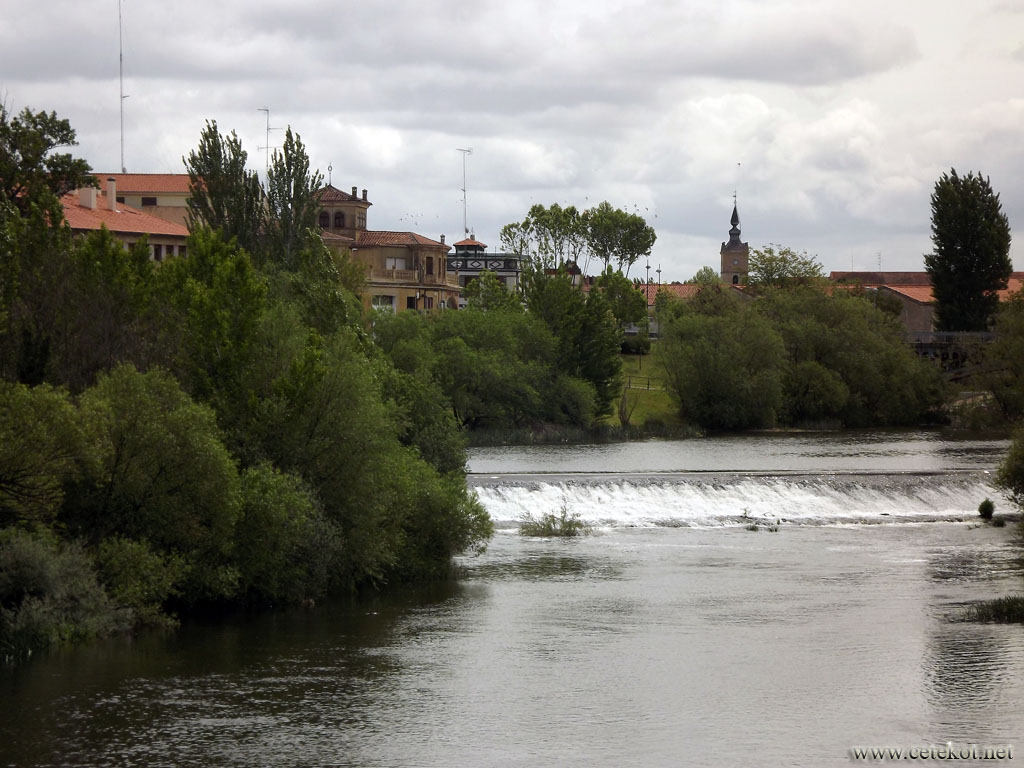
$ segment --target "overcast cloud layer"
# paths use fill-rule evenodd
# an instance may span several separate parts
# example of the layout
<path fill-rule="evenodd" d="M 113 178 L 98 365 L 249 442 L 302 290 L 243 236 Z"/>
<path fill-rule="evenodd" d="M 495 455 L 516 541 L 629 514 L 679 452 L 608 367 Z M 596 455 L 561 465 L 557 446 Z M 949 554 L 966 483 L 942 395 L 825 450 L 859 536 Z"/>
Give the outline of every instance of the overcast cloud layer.
<path fill-rule="evenodd" d="M 931 249 L 929 196 L 937 176 L 951 167 L 988 174 L 1013 227 L 1024 218 L 1024 0 L 771 0 L 620 0 L 616 2 L 375 0 L 371 2 L 192 0 L 158 4 L 124 0 L 125 164 L 129 172 L 183 172 L 182 157 L 195 147 L 206 119 L 240 135 L 254 169 L 263 170 L 267 106 L 273 129 L 291 125 L 306 143 L 312 162 L 340 188 L 368 188 L 370 228 L 411 230 L 453 242 L 463 235 L 462 156 L 456 148 L 467 148 L 468 221 L 478 238 L 496 248 L 501 225 L 522 218 L 533 203 L 592 206 L 603 200 L 643 215 L 659 234 L 650 265 L 666 280 L 686 280 L 703 264 L 717 267 L 736 190 L 744 238 L 754 247 L 776 242 L 815 254 L 829 269 L 923 269 L 922 254 Z M 81 142 L 77 151 L 100 173 L 119 170 L 118 0 L 7 2 L 0 32 L 0 96 L 10 109 L 52 110 L 71 120 Z"/>

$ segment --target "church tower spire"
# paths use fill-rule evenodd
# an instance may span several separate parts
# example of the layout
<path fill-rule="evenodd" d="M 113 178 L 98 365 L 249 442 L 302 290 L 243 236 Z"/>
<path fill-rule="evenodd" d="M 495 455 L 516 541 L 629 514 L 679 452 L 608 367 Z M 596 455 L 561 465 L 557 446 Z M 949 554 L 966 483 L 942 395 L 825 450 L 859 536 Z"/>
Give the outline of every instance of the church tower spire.
<path fill-rule="evenodd" d="M 736 285 L 740 284 L 748 273 L 749 267 L 749 248 L 748 244 L 740 240 L 741 231 L 739 226 L 740 221 L 736 196 L 734 192 L 734 205 L 730 221 L 731 225 L 729 232 L 730 238 L 728 242 L 723 242 L 721 248 L 721 275 L 723 282 Z"/>

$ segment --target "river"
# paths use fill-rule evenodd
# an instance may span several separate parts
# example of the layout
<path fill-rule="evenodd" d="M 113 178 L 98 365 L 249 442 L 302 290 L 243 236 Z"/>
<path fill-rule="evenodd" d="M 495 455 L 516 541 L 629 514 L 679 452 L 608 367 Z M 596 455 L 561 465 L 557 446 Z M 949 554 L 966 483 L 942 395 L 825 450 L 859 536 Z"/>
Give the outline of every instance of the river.
<path fill-rule="evenodd" d="M 978 600 L 1024 590 L 1024 565 L 1010 529 L 978 525 L 976 508 L 985 495 L 997 501 L 997 516 L 1014 513 L 991 486 L 991 475 L 1008 444 L 1001 440 L 951 440 L 936 432 L 824 435 L 773 435 L 591 446 L 477 449 L 471 454 L 470 478 L 499 529 L 486 554 L 459 560 L 460 580 L 370 601 L 187 624 L 178 633 L 117 639 L 58 652 L 0 672 L 0 766 L 849 766 L 852 748 L 945 746 L 1024 749 L 1024 627 L 961 622 L 965 607 Z M 564 509 L 593 525 L 593 535 L 571 540 L 531 539 L 515 533 L 518 519 Z M 960 765 L 994 765 L 1000 761 L 940 761 Z"/>

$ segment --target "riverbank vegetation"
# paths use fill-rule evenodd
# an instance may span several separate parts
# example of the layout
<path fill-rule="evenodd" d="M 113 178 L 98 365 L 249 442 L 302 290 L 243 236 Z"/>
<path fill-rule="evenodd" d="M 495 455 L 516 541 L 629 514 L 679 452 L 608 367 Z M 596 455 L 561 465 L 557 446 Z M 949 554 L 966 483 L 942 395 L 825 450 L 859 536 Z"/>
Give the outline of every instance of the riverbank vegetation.
<path fill-rule="evenodd" d="M 245 154 L 234 137 L 221 137 L 211 123 L 188 161 L 196 204 L 187 257 L 154 264 L 144 242 L 127 250 L 105 230 L 73 239 L 60 207 L 59 194 L 94 182 L 84 164 L 54 150 L 75 143 L 71 127 L 54 115 L 0 112 L 4 162 L 0 175 L 0 657 L 15 657 L 48 645 L 147 624 L 166 624 L 182 613 L 241 606 L 301 603 L 398 582 L 445 576 L 453 554 L 483 548 L 492 524 L 464 481 L 465 437 L 437 382 L 419 375 L 416 366 L 396 367 L 367 334 L 358 298 L 361 272 L 346 256 L 328 251 L 315 233 L 315 208 L 294 203 L 281 191 L 314 189 L 299 137 L 287 132 L 284 151 L 274 156 L 265 190 L 245 167 Z M 244 205 L 254 195 L 274 202 L 270 207 Z"/>
<path fill-rule="evenodd" d="M 704 286 L 693 300 L 664 302 L 659 317 L 662 333 L 660 356 L 666 387 L 676 401 L 682 420 L 709 430 L 736 430 L 780 426 L 847 427 L 896 426 L 936 422 L 947 393 L 939 369 L 915 356 L 904 342 L 898 320 L 861 295 L 845 291 L 833 291 L 812 282 L 783 288 L 765 284 L 752 300 L 720 286 Z"/>

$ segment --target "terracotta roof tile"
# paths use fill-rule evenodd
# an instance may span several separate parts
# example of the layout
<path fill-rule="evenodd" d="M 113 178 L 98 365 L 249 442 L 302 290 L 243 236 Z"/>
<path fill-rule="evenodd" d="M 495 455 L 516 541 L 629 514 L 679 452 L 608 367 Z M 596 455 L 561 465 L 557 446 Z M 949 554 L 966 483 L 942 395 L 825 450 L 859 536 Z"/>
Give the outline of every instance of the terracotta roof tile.
<path fill-rule="evenodd" d="M 897 286 L 924 285 L 930 285 L 930 278 L 927 272 L 923 271 L 893 272 L 874 271 L 834 271 L 829 273 L 829 279 L 836 282 L 857 283 L 867 287 L 882 285 Z M 1024 279 L 1024 272 L 1013 272 L 1010 278 L 1019 279 Z"/>
<path fill-rule="evenodd" d="M 888 285 L 880 286 L 919 303 L 926 304 L 935 302 L 931 285 Z M 1024 273 L 1012 273 L 1018 276 L 1009 278 L 1007 288 L 996 292 L 1000 301 L 1007 301 L 1011 299 L 1012 295 L 1020 291 L 1024 285 Z"/>
<path fill-rule="evenodd" d="M 332 185 L 325 185 L 319 192 L 319 202 L 324 203 L 353 202 L 365 203 L 368 205 L 373 205 L 367 201 L 336 188 Z"/>
<path fill-rule="evenodd" d="M 96 208 L 92 209 L 82 205 L 77 191 L 64 195 L 61 199 L 66 219 L 73 230 L 86 231 L 99 230 L 103 224 L 113 233 L 137 235 L 146 234 L 154 235 L 187 237 L 190 233 L 186 227 L 153 216 L 121 203 L 116 203 L 117 211 L 111 211 L 107 195 L 97 191 L 96 196 Z"/>
<path fill-rule="evenodd" d="M 478 247 L 486 249 L 486 245 L 472 238 L 468 238 L 461 241 L 453 244 L 457 247 Z"/>
<path fill-rule="evenodd" d="M 94 174 L 104 189 L 108 178 L 114 178 L 116 182 L 116 189 L 118 193 L 138 194 L 151 192 L 160 193 L 189 194 L 189 176 L 185 174 L 123 174 L 119 173 L 105 174 Z"/>
<path fill-rule="evenodd" d="M 424 246 L 431 246 L 449 250 L 450 246 L 412 232 L 374 231 L 356 231 L 356 247 L 385 246 L 403 246 L 407 247 Z"/>
<path fill-rule="evenodd" d="M 665 284 L 650 283 L 637 285 L 638 290 L 645 294 L 648 306 L 653 306 L 659 290 L 663 290 L 675 298 L 684 299 L 689 299 L 694 297 L 698 293 L 702 286 L 693 284 Z"/>

